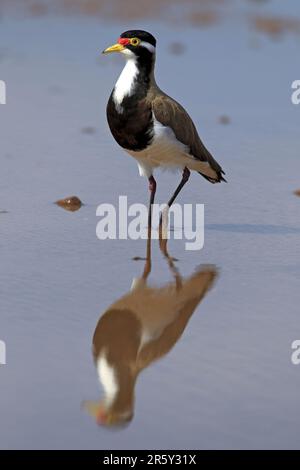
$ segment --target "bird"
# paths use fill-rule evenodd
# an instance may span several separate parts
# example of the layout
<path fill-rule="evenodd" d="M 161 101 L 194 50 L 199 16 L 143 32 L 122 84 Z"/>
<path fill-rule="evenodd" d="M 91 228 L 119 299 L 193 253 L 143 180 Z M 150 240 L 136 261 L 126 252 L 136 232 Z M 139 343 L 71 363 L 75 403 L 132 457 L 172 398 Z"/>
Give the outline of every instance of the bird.
<path fill-rule="evenodd" d="M 119 428 L 129 425 L 134 416 L 135 390 L 137 380 L 143 370 L 156 361 L 164 357 L 175 345 L 182 335 L 192 315 L 213 285 L 218 275 L 216 266 L 199 266 L 190 277 L 183 279 L 176 276 L 174 281 L 168 284 L 160 286 L 154 286 L 148 285 L 147 281 L 150 271 L 146 269 L 142 276 L 133 280 L 131 290 L 111 305 L 101 316 L 94 331 L 92 345 L 93 357 L 97 372 L 99 381 L 104 390 L 104 396 L 100 401 L 87 400 L 82 403 L 83 409 L 95 420 L 98 425 L 110 428 Z"/>
<path fill-rule="evenodd" d="M 191 171 L 196 171 L 211 183 L 226 182 L 223 169 L 207 149 L 200 138 L 195 125 L 186 110 L 176 101 L 161 90 L 157 84 L 154 75 L 156 52 L 156 39 L 151 33 L 141 30 L 129 30 L 121 34 L 117 43 L 103 50 L 103 54 L 120 53 L 125 57 L 126 63 L 112 91 L 108 101 L 106 111 L 109 128 L 116 142 L 137 161 L 140 175 L 148 178 L 150 194 L 150 209 L 154 201 L 157 186 L 153 171 L 158 168 L 177 169 L 182 172 L 182 178 L 174 193 L 168 202 L 167 207 L 171 206 L 182 189 L 189 179 Z"/>

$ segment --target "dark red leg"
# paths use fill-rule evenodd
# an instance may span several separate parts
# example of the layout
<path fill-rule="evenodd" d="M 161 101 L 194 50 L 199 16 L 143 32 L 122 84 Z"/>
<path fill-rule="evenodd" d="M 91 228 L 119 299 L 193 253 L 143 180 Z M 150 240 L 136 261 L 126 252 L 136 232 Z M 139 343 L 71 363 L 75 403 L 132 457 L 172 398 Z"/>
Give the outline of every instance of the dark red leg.
<path fill-rule="evenodd" d="M 152 174 L 149 178 L 149 183 L 150 197 L 148 215 L 148 233 L 147 242 L 146 261 L 143 274 L 143 279 L 147 279 L 151 271 L 151 243 L 152 221 L 152 211 L 155 197 L 156 189 L 156 182 Z"/>
<path fill-rule="evenodd" d="M 150 272 L 151 270 L 151 242 L 152 220 L 152 211 L 155 198 L 156 188 L 156 182 L 152 174 L 149 178 L 149 185 L 150 197 L 148 215 L 148 227 L 147 248 L 146 261 L 143 278 L 146 278 Z M 135 257 L 134 260 L 140 260 L 145 258 Z"/>

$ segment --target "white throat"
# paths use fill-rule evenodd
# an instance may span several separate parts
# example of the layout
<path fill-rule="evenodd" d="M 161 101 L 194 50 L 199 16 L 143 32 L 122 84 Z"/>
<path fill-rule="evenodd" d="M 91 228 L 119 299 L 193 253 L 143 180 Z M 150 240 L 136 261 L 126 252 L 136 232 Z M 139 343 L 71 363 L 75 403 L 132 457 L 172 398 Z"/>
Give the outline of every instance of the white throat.
<path fill-rule="evenodd" d="M 114 89 L 113 98 L 116 107 L 119 112 L 122 112 L 122 103 L 124 98 L 133 94 L 134 88 L 135 79 L 138 74 L 138 69 L 135 57 L 129 57 L 126 59 L 126 63 L 116 84 Z"/>
<path fill-rule="evenodd" d="M 116 376 L 114 369 L 108 362 L 106 358 L 105 354 L 102 354 L 97 361 L 97 368 L 99 379 L 104 389 L 105 395 L 105 401 L 107 406 L 110 406 L 113 402 L 116 396 L 119 389 Z"/>

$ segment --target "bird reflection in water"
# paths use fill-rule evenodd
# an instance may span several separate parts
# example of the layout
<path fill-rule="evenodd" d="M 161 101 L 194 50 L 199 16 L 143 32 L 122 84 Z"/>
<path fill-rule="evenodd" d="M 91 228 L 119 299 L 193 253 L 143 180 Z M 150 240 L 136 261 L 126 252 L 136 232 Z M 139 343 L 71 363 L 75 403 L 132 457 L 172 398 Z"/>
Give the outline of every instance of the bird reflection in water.
<path fill-rule="evenodd" d="M 100 401 L 85 401 L 82 406 L 99 424 L 111 427 L 124 426 L 132 420 L 134 414 L 135 388 L 136 382 L 141 372 L 153 362 L 162 358 L 172 349 L 180 338 L 189 320 L 197 307 L 212 286 L 217 275 L 217 269 L 213 266 L 202 266 L 192 276 L 182 279 L 170 256 L 166 256 L 174 278 L 173 282 L 159 287 L 150 286 L 147 282 L 151 269 L 151 242 L 148 238 L 147 249 L 147 258 L 142 276 L 134 281 L 131 290 L 108 308 L 100 318 L 96 327 L 93 338 L 93 355 L 100 382 L 104 390 L 104 398 Z"/>

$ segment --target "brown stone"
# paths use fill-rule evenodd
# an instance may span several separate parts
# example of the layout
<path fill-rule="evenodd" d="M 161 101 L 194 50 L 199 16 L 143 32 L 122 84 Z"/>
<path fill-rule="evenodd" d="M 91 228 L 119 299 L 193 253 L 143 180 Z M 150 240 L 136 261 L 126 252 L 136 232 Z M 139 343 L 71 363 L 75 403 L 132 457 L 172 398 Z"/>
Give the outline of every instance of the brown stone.
<path fill-rule="evenodd" d="M 81 208 L 82 204 L 81 200 L 76 196 L 71 196 L 60 200 L 56 201 L 56 204 L 66 210 L 71 211 L 73 212 L 78 210 Z"/>

